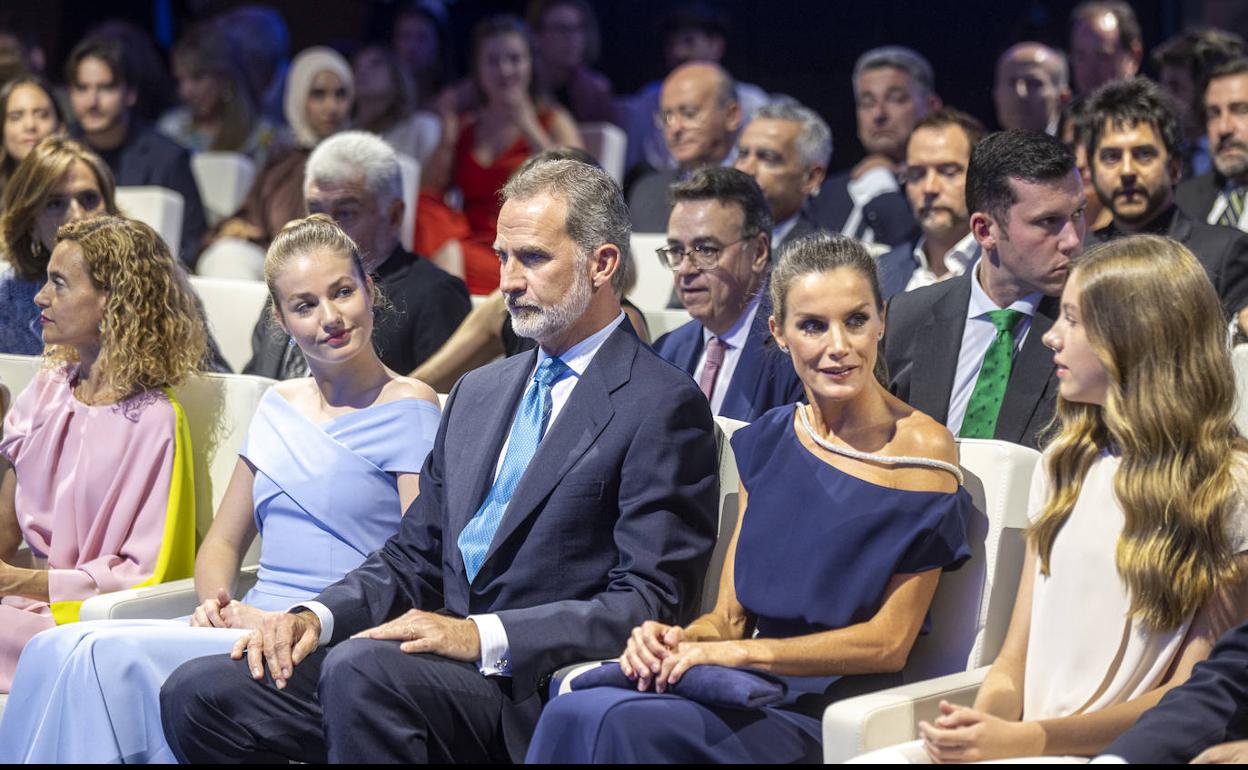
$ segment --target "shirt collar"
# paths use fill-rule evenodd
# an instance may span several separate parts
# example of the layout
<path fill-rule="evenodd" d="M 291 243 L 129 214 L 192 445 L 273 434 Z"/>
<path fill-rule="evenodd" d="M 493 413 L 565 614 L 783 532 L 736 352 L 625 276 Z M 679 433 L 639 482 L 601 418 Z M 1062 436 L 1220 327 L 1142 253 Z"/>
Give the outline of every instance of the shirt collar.
<path fill-rule="evenodd" d="M 597 352 L 606 340 L 618 327 L 625 318 L 625 314 L 621 311 L 617 317 L 601 329 L 572 346 L 559 357 L 578 378 L 583 375 Z M 550 356 L 539 346 L 538 350 L 537 365 Z"/>
<path fill-rule="evenodd" d="M 980 283 L 980 268 L 971 272 L 971 293 L 968 305 L 968 319 L 974 319 L 984 317 L 989 312 L 1001 309 L 986 293 Z M 1038 304 L 1042 301 L 1043 295 L 1039 292 L 1035 292 L 1022 297 L 1007 308 L 1020 312 L 1029 317 L 1034 317 Z"/>
<path fill-rule="evenodd" d="M 774 247 L 778 247 L 789 234 L 795 226 L 801 214 L 800 210 L 791 217 L 783 222 L 776 224 L 773 228 L 771 239 L 771 243 Z"/>
<path fill-rule="evenodd" d="M 948 270 L 961 274 L 971 263 L 974 259 L 976 249 L 978 245 L 972 233 L 968 232 L 965 236 L 943 255 L 943 259 Z M 914 249 L 914 257 L 921 269 L 926 270 L 930 269 L 924 246 L 927 238 L 923 236 L 917 242 Z"/>
<path fill-rule="evenodd" d="M 760 304 L 764 288 L 758 291 L 747 305 L 735 324 L 724 334 L 720 336 L 721 341 L 731 349 L 739 349 L 744 345 Z M 705 325 L 702 329 L 704 346 L 709 343 L 710 339 L 715 336 Z"/>

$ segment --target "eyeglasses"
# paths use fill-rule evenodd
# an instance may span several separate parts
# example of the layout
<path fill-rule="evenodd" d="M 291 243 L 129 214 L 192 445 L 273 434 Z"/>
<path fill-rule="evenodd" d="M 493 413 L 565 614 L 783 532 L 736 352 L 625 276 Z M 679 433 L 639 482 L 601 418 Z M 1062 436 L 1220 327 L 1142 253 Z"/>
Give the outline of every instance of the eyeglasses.
<path fill-rule="evenodd" d="M 700 244 L 687 250 L 680 246 L 657 247 L 656 253 L 664 266 L 673 271 L 679 271 L 684 262 L 688 256 L 695 268 L 699 271 L 709 270 L 717 266 L 719 257 L 723 251 L 731 246 L 753 238 L 753 234 L 722 245 Z"/>
<path fill-rule="evenodd" d="M 683 105 L 674 109 L 663 110 L 654 114 L 655 124 L 660 130 L 679 122 L 692 126 L 698 126 L 708 114 L 708 110 L 703 106 Z"/>

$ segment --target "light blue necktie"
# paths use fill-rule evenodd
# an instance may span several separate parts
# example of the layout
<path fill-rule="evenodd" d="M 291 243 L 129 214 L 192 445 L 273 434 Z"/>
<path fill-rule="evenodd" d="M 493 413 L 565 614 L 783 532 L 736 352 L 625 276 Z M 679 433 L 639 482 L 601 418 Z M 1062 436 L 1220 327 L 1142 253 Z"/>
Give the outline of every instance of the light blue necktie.
<path fill-rule="evenodd" d="M 512 424 L 505 456 L 494 483 L 480 508 L 460 534 L 457 542 L 463 559 L 469 584 L 473 582 L 483 563 L 494 536 L 514 492 L 542 438 L 552 409 L 551 388 L 570 368 L 557 357 L 546 358 L 538 367 L 533 377 L 534 385 L 528 389 Z"/>

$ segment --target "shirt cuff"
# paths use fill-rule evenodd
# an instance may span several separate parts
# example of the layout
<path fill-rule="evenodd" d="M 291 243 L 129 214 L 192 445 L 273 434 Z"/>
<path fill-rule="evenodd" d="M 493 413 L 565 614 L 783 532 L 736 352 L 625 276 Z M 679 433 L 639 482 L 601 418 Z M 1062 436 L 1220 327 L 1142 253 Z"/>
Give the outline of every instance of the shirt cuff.
<path fill-rule="evenodd" d="M 480 639 L 481 656 L 477 666 L 484 676 L 511 676 L 512 672 L 509 643 L 505 628 L 496 613 L 483 615 L 470 615 L 468 619 L 476 624 Z"/>
<path fill-rule="evenodd" d="M 1096 757 L 1089 762 L 1089 764 L 1129 764 L 1124 758 L 1116 755 L 1103 754 Z"/>
<path fill-rule="evenodd" d="M 321 631 L 318 641 L 318 648 L 327 645 L 332 637 L 334 626 L 334 618 L 329 609 L 321 603 L 316 601 L 306 601 L 291 607 L 286 611 L 293 613 L 303 609 L 313 612 L 319 619 L 321 626 Z"/>

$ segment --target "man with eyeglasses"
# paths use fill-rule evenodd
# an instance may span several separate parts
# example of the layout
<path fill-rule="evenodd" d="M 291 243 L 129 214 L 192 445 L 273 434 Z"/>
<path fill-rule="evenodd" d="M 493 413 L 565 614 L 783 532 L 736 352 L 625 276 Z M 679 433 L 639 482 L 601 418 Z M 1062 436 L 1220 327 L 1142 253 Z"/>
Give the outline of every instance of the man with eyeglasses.
<path fill-rule="evenodd" d="M 666 230 L 671 207 L 668 197 L 668 187 L 704 166 L 727 165 L 731 163 L 731 152 L 742 120 L 732 77 L 718 65 L 706 62 L 694 62 L 677 67 L 664 82 L 656 119 L 664 134 L 665 141 L 677 164 L 675 169 L 654 170 L 638 179 L 631 190 L 628 202 L 634 232 L 660 233 Z"/>
<path fill-rule="evenodd" d="M 653 347 L 661 356 L 689 373 L 709 400 L 713 414 L 750 422 L 772 408 L 801 400 L 804 391 L 789 358 L 768 350 L 770 303 L 767 296 L 767 279 L 770 267 L 771 216 L 761 189 L 750 176 L 733 168 L 713 167 L 700 170 L 671 188 L 673 207 L 667 231 L 667 246 L 658 249 L 659 257 L 673 272 L 677 295 L 694 320 L 658 339 Z"/>

